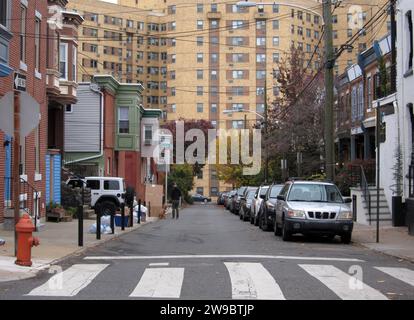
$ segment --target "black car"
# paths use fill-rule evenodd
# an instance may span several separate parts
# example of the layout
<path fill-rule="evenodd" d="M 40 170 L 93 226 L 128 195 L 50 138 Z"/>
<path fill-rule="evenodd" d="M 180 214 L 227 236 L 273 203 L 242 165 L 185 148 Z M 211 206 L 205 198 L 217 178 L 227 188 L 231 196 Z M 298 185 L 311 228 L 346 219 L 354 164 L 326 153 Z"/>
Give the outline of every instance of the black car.
<path fill-rule="evenodd" d="M 241 206 L 239 212 L 240 220 L 246 221 L 250 219 L 250 214 L 252 207 L 253 200 L 257 190 L 257 187 L 253 188 L 247 188 L 244 196 L 242 197 L 241 202 Z"/>
<path fill-rule="evenodd" d="M 198 194 L 194 194 L 193 196 L 192 194 L 192 198 L 194 202 L 202 202 L 204 203 L 211 202 L 211 198 Z"/>
<path fill-rule="evenodd" d="M 226 209 L 230 211 L 232 211 L 233 198 L 235 195 L 237 190 L 233 190 L 231 191 L 230 191 L 225 199 L 225 203 L 224 204 Z"/>
<path fill-rule="evenodd" d="M 241 186 L 243 187 L 238 188 L 236 193 L 234 197 L 233 198 L 231 209 L 231 212 L 238 215 L 239 214 L 241 199 L 243 197 L 245 192 L 248 187 L 246 186 Z"/>
<path fill-rule="evenodd" d="M 269 188 L 266 194 L 265 198 L 262 203 L 259 214 L 259 227 L 264 231 L 268 231 L 273 229 L 273 224 L 275 220 L 275 213 L 277 198 L 284 185 L 280 184 L 272 184 Z"/>
<path fill-rule="evenodd" d="M 217 200 L 217 205 L 223 205 L 224 203 L 224 197 L 226 193 L 222 192 L 220 193 L 218 193 Z"/>

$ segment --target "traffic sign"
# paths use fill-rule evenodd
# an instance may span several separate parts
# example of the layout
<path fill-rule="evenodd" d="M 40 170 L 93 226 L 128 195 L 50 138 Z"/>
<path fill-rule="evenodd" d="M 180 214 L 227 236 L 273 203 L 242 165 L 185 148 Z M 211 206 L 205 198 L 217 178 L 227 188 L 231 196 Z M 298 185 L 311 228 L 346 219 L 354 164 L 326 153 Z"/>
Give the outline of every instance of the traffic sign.
<path fill-rule="evenodd" d="M 26 76 L 16 72 L 14 74 L 14 81 L 13 83 L 14 89 L 20 91 L 25 92 L 26 90 Z"/>

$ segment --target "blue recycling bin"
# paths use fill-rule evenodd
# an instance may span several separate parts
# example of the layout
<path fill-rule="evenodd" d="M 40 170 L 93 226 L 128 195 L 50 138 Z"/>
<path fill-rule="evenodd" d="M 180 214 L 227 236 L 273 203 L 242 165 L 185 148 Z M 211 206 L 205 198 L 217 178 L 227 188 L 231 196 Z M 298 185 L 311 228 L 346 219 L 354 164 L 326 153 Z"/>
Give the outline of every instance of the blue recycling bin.
<path fill-rule="evenodd" d="M 115 224 L 117 227 L 121 227 L 122 225 L 122 216 L 120 215 L 115 215 Z M 129 216 L 125 216 L 124 219 L 124 226 L 127 227 L 129 222 Z"/>

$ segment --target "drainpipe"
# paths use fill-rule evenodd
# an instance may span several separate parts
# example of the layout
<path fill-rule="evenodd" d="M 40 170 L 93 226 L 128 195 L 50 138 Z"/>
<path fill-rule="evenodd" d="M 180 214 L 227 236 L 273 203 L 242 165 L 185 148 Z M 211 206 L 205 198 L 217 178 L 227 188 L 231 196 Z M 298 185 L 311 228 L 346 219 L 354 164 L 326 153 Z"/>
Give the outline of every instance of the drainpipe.
<path fill-rule="evenodd" d="M 65 162 L 65 165 L 68 164 L 76 163 L 95 159 L 103 156 L 103 131 L 104 103 L 104 97 L 103 93 L 99 90 L 94 89 L 91 85 L 90 88 L 93 92 L 100 94 L 101 97 L 100 102 L 101 111 L 100 118 L 100 151 L 98 155 L 96 155 L 79 159 L 67 162 Z"/>

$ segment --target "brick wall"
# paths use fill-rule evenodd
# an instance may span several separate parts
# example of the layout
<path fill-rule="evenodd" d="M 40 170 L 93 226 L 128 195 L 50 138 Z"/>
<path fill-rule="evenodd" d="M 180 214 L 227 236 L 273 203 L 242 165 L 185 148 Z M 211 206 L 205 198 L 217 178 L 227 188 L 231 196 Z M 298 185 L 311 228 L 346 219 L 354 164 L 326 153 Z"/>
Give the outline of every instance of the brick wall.
<path fill-rule="evenodd" d="M 26 139 L 25 147 L 26 151 L 25 158 L 26 168 L 24 173 L 28 175 L 28 181 L 38 189 L 42 194 L 41 213 L 45 214 L 45 157 L 47 145 L 47 108 L 46 85 L 46 40 L 47 16 L 48 12 L 47 7 L 47 1 L 41 1 L 37 2 L 31 1 L 28 2 L 26 27 L 26 58 L 27 72 L 20 70 L 20 56 L 19 37 L 17 36 L 20 32 L 20 0 L 12 0 L 11 31 L 14 35 L 10 43 L 9 65 L 15 70 L 18 70 L 27 77 L 27 92 L 39 103 L 41 116 L 39 131 L 40 153 L 40 173 L 43 178 L 39 181 L 34 181 L 35 173 L 35 129 Z M 40 39 L 40 67 L 41 79 L 35 78 L 35 41 L 34 37 L 35 23 L 35 9 L 42 15 Z M 4 186 L 4 153 L 1 149 L 0 156 L 0 223 L 3 222 Z M 1 78 L 0 85 L 0 97 L 13 89 L 13 75 L 5 78 Z M 0 132 L 0 141 L 3 142 L 5 136 Z M 2 142 L 0 148 L 4 148 Z"/>

